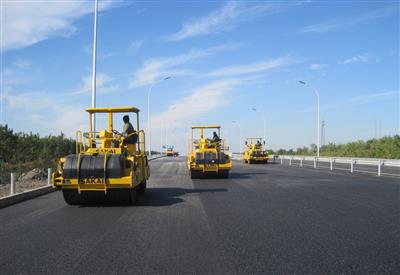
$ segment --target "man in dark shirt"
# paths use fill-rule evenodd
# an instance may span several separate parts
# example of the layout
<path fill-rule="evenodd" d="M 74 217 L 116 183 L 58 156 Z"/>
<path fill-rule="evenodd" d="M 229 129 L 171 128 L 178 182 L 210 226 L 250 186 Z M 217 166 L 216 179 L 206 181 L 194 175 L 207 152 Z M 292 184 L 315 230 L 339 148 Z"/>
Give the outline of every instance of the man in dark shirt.
<path fill-rule="evenodd" d="M 213 131 L 213 136 L 212 141 L 215 143 L 222 141 L 221 140 L 215 131 L 214 133 Z"/>
<path fill-rule="evenodd" d="M 129 120 L 129 116 L 127 115 L 126 114 L 123 118 L 124 125 L 123 128 L 122 136 L 126 137 L 125 138 L 124 142 L 126 143 L 124 144 L 135 144 L 137 141 L 137 134 L 132 134 L 135 133 L 134 127 L 132 125 Z"/>

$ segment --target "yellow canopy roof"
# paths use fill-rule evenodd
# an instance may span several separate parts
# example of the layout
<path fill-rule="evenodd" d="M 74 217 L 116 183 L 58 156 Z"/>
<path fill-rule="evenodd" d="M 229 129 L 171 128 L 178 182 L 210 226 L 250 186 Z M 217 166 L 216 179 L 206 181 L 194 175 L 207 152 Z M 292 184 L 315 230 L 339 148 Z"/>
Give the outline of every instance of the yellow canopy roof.
<path fill-rule="evenodd" d="M 207 125 L 205 126 L 192 126 L 192 129 L 218 129 L 222 127 L 218 125 Z"/>
<path fill-rule="evenodd" d="M 85 110 L 89 113 L 121 113 L 132 112 L 137 113 L 141 111 L 138 109 L 139 108 L 126 106 L 127 107 L 111 107 L 93 108 L 88 108 Z"/>
<path fill-rule="evenodd" d="M 263 139 L 260 137 L 258 138 L 254 137 L 245 138 L 248 140 L 252 140 Z"/>

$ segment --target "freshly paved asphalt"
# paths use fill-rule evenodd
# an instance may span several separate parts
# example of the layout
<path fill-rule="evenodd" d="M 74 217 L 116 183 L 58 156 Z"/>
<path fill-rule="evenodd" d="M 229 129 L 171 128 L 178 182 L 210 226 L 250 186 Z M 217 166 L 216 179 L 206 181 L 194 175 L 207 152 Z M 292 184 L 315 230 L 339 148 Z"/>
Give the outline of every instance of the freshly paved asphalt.
<path fill-rule="evenodd" d="M 383 178 L 277 165 L 246 165 L 236 161 L 230 179 L 190 179 L 183 158 L 158 159 L 151 163 L 151 178 L 148 191 L 133 207 L 69 206 L 64 203 L 60 192 L 53 193 L 0 210 L 0 274 L 31 273 L 63 274 L 68 273 L 82 274 L 141 273 L 159 274 L 174 273 L 222 274 L 265 273 L 281 274 L 304 273 L 322 274 L 333 273 L 356 273 L 360 274 L 379 273 L 399 274 L 400 270 L 400 202 L 399 198 L 400 181 L 392 178 Z"/>

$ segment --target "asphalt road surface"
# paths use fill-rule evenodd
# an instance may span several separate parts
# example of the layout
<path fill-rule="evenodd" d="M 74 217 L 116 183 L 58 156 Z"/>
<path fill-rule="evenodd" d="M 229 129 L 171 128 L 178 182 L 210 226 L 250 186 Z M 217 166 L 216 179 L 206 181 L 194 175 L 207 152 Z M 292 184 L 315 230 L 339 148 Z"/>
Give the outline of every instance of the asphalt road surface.
<path fill-rule="evenodd" d="M 400 207 L 399 196 L 400 180 L 342 173 L 277 165 L 248 165 L 235 161 L 230 179 L 190 179 L 186 168 L 185 157 L 161 159 L 151 162 L 151 178 L 148 191 L 133 207 L 111 206 L 69 206 L 64 203 L 60 192 L 52 193 L 15 205 L 0 210 L 0 274 L 31 273 L 63 274 L 67 273 L 82 274 L 141 273 L 160 274 L 175 273 L 222 274 L 267 273 L 280 274 L 303 273 L 325 274 L 330 273 L 356 273 L 360 274 L 379 273 L 400 274 Z"/>

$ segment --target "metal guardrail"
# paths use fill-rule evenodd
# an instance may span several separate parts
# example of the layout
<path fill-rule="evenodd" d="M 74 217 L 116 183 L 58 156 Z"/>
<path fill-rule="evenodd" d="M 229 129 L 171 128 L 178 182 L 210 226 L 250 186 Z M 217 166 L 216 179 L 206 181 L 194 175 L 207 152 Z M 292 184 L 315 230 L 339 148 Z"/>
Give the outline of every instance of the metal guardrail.
<path fill-rule="evenodd" d="M 359 158 L 353 157 L 355 158 L 343 157 L 319 157 L 319 158 L 312 156 L 282 155 L 278 155 L 277 158 L 290 159 L 290 158 L 298 160 L 308 160 L 312 161 L 315 159 L 319 160 L 317 161 L 329 162 L 333 160 L 339 163 L 348 163 L 355 162 L 359 164 L 368 165 L 378 164 L 380 161 L 381 165 L 383 165 L 393 167 L 400 167 L 400 159 L 388 159 L 366 158 Z"/>
<path fill-rule="evenodd" d="M 391 176 L 400 177 L 400 159 L 387 159 L 365 158 L 332 157 L 320 157 L 318 158 L 314 156 L 276 155 L 270 157 L 270 161 L 274 163 L 278 162 L 282 165 L 287 164 L 290 166 L 294 166 L 320 168 L 327 168 L 331 171 L 336 170 L 346 170 L 351 173 L 360 172 L 375 174 L 378 176 L 386 175 Z M 242 159 L 241 155 L 237 153 L 233 153 L 232 156 L 233 159 L 241 160 Z"/>
<path fill-rule="evenodd" d="M 15 173 L 10 173 L 10 196 L 17 194 L 16 191 L 16 180 Z M 50 186 L 51 184 L 51 176 L 52 170 L 51 168 L 47 168 L 47 185 L 43 185 L 46 186 Z M 28 191 L 30 190 L 26 190 L 24 191 Z"/>
<path fill-rule="evenodd" d="M 357 172 L 363 172 L 376 174 L 378 176 L 387 175 L 400 177 L 400 160 L 392 159 L 359 158 L 337 157 L 325 157 L 303 156 L 295 156 L 281 155 L 276 157 L 276 159 L 279 159 L 282 165 L 288 162 L 289 166 L 298 165 L 301 167 L 305 166 L 306 162 L 311 162 L 313 168 L 321 168 L 321 164 L 329 164 L 328 168 L 332 171 L 336 169 L 341 170 L 348 170 L 352 173 Z M 389 172 L 384 172 L 382 168 L 391 168 Z M 360 167 L 364 167 L 364 169 L 359 169 Z M 345 167 L 342 166 L 346 165 Z"/>

